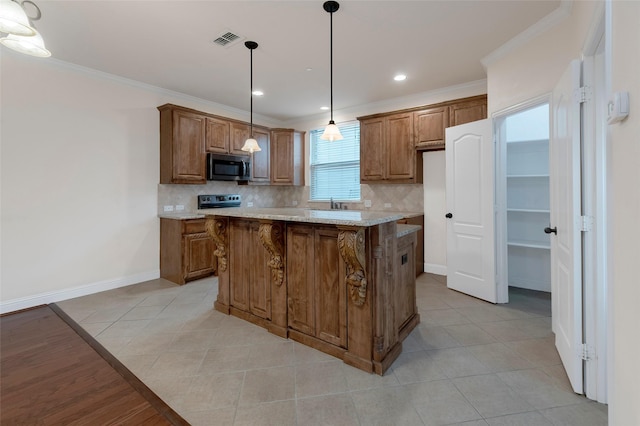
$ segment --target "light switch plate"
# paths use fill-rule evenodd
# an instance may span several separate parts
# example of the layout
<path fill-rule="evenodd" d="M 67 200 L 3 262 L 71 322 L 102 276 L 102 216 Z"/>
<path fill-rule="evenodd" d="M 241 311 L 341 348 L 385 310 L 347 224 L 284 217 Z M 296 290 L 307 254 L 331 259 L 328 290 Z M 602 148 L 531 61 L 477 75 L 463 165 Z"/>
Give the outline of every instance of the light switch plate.
<path fill-rule="evenodd" d="M 369 208 L 373 205 L 372 204 L 371 200 L 364 200 L 364 204 L 365 208 Z"/>
<path fill-rule="evenodd" d="M 169 212 L 174 211 L 174 206 L 172 205 L 165 205 L 164 208 L 164 212 Z"/>
<path fill-rule="evenodd" d="M 184 211 L 185 207 L 184 205 L 176 205 L 175 208 L 176 211 Z"/>

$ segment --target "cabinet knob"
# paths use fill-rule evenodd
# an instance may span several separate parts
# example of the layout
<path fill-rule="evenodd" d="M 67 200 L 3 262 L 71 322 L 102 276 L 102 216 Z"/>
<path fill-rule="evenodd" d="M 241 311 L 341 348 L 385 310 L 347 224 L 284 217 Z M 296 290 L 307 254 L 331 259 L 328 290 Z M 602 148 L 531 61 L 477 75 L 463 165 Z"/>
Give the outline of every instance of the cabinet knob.
<path fill-rule="evenodd" d="M 452 213 L 448 213 L 444 216 L 447 218 L 452 218 L 453 216 L 453 214 Z"/>
<path fill-rule="evenodd" d="M 546 234 L 550 234 L 553 233 L 557 235 L 557 227 L 549 228 L 551 227 L 546 227 L 545 226 L 544 231 Z"/>

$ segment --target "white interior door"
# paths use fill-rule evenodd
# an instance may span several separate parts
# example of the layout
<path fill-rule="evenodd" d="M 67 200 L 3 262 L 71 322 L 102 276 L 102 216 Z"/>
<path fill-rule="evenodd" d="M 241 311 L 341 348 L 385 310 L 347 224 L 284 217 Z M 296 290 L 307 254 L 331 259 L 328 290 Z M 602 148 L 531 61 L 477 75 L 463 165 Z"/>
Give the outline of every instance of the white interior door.
<path fill-rule="evenodd" d="M 552 128 L 550 144 L 550 173 L 551 223 L 548 231 L 556 231 L 551 234 L 552 315 L 553 327 L 556 337 L 556 346 L 574 391 L 578 393 L 583 393 L 583 362 L 581 356 L 582 328 L 581 197 L 580 154 L 580 139 L 581 135 L 580 106 L 577 95 L 580 86 L 581 66 L 580 61 L 573 61 L 565 72 L 553 91 L 552 104 Z"/>
<path fill-rule="evenodd" d="M 447 244 L 447 287 L 496 304 L 497 289 L 495 280 L 494 213 L 494 148 L 491 119 L 485 119 L 453 127 L 447 128 L 445 148 L 446 166 Z"/>

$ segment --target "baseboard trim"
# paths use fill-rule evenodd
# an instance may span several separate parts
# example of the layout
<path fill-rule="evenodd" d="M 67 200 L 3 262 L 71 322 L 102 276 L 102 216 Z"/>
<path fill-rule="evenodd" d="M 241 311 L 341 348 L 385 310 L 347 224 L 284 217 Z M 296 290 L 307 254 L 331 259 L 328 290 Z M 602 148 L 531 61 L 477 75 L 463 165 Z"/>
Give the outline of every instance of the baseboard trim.
<path fill-rule="evenodd" d="M 29 308 L 40 305 L 44 305 L 100 292 L 155 279 L 160 277 L 160 269 L 127 276 L 98 282 L 61 290 L 43 293 L 35 295 L 0 302 L 0 314 L 16 311 Z"/>
<path fill-rule="evenodd" d="M 447 266 L 445 265 L 435 264 L 425 263 L 424 268 L 424 272 L 430 273 L 438 275 L 447 276 Z"/>

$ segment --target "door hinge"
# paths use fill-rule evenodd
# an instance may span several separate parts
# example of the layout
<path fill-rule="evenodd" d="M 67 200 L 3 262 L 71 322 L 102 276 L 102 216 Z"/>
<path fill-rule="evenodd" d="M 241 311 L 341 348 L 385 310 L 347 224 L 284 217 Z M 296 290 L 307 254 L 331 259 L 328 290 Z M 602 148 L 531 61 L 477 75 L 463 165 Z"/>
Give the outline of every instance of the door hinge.
<path fill-rule="evenodd" d="M 594 359 L 595 357 L 595 351 L 593 347 L 587 344 L 581 344 L 580 347 L 580 351 L 579 358 L 584 361 L 590 361 Z"/>
<path fill-rule="evenodd" d="M 591 87 L 587 86 L 583 86 L 579 88 L 577 88 L 574 92 L 574 99 L 576 103 L 583 103 L 592 99 L 592 92 Z"/>
<path fill-rule="evenodd" d="M 592 231 L 593 227 L 594 220 L 592 216 L 591 216 L 584 215 L 580 217 L 580 231 L 585 232 L 587 232 Z"/>

